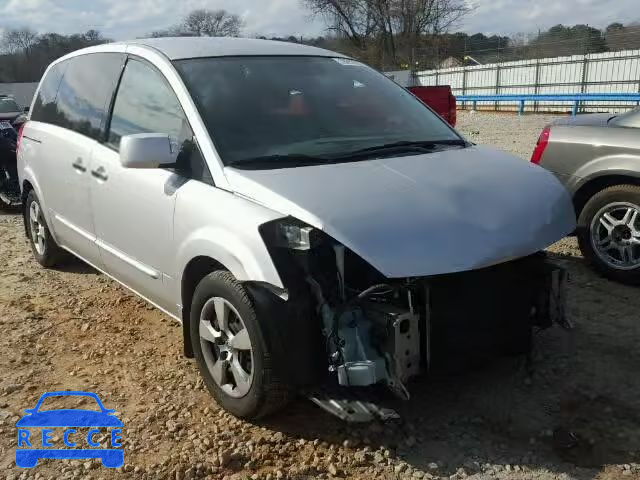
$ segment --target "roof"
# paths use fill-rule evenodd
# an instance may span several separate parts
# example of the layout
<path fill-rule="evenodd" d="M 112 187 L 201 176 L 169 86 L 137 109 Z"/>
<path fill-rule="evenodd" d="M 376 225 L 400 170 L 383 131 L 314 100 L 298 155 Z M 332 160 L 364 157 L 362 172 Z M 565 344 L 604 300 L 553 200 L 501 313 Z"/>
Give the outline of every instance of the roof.
<path fill-rule="evenodd" d="M 171 60 L 202 57 L 263 55 L 268 56 L 311 56 L 344 57 L 344 55 L 324 49 L 288 42 L 243 38 L 215 37 L 166 37 L 162 38 L 139 39 L 120 43 L 128 45 L 136 45 L 150 47 L 160 51 Z"/>

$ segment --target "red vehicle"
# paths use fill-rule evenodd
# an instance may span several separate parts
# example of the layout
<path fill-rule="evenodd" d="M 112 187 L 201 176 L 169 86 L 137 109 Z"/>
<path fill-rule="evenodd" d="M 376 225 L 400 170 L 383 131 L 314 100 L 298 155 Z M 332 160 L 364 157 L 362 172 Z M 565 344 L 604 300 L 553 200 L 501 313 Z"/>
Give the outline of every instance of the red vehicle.
<path fill-rule="evenodd" d="M 452 94 L 450 86 L 447 85 L 443 86 L 419 86 L 409 87 L 407 89 L 444 119 L 453 127 L 455 127 L 456 121 L 456 97 Z"/>

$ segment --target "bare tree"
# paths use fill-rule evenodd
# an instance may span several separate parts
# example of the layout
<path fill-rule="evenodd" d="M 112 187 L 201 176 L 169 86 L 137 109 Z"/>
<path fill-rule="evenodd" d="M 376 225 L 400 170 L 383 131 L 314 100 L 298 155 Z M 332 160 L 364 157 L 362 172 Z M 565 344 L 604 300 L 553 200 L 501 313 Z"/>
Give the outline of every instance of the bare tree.
<path fill-rule="evenodd" d="M 70 52 L 86 47 L 111 41 L 95 30 L 90 30 L 84 33 L 65 35 L 53 33 L 47 33 L 36 35 L 27 29 L 22 29 L 17 33 L 11 31 L 7 32 L 0 37 L 0 47 L 10 52 L 0 58 L 0 75 L 4 81 L 15 82 L 31 82 L 39 80 L 47 67 L 52 61 Z"/>
<path fill-rule="evenodd" d="M 300 0 L 315 15 L 323 17 L 328 24 L 328 28 L 347 38 L 354 47 L 363 51 L 373 47 L 378 56 L 377 63 L 384 63 L 384 55 L 389 59 L 388 63 L 397 64 L 402 60 L 406 62 L 411 59 L 412 52 L 426 36 L 434 36 L 447 32 L 469 9 L 464 0 Z"/>
<path fill-rule="evenodd" d="M 224 37 L 239 37 L 243 24 L 242 20 L 238 15 L 230 13 L 222 9 L 213 11 L 204 9 L 193 10 L 184 20 L 183 25 L 185 30 L 199 36 Z"/>
<path fill-rule="evenodd" d="M 365 49 L 367 44 L 367 40 L 376 30 L 376 23 L 374 19 L 372 4 L 372 0 L 302 0 L 302 3 L 311 11 L 313 15 L 323 17 L 328 26 L 328 29 L 333 31 L 340 36 L 346 37 L 356 48 Z"/>
<path fill-rule="evenodd" d="M 0 41 L 3 48 L 7 53 L 13 54 L 18 52 L 22 52 L 28 57 L 33 46 L 37 41 L 38 37 L 37 33 L 26 27 L 23 28 L 6 30 L 3 34 Z"/>
<path fill-rule="evenodd" d="M 234 37 L 240 36 L 243 25 L 243 21 L 238 15 L 230 13 L 225 10 L 215 10 L 199 9 L 193 11 L 187 15 L 181 23 L 165 30 L 155 31 L 151 33 L 151 37 L 184 36 Z"/>

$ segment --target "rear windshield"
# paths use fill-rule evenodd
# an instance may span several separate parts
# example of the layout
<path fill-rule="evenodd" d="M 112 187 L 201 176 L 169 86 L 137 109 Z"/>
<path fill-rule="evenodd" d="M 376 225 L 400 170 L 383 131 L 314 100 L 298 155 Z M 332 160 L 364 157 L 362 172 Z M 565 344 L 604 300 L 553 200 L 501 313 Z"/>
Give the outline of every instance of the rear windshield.
<path fill-rule="evenodd" d="M 292 155 L 329 156 L 395 142 L 413 141 L 459 141 L 460 137 L 442 120 L 406 90 L 376 71 L 359 62 L 340 58 L 318 57 L 287 57 L 249 56 L 187 59 L 174 62 L 197 106 L 212 138 L 225 164 L 240 164 L 243 160 L 261 156 Z"/>
<path fill-rule="evenodd" d="M 20 108 L 16 102 L 12 99 L 8 98 L 0 98 L 0 113 L 10 113 L 19 112 Z"/>

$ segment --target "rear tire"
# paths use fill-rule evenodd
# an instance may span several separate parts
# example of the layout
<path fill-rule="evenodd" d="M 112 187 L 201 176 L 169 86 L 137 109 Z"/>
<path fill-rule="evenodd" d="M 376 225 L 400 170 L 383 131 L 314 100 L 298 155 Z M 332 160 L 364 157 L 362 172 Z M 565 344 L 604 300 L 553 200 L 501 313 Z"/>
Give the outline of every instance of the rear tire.
<path fill-rule="evenodd" d="M 190 319 L 190 334 L 195 358 L 207 388 L 220 406 L 235 416 L 245 419 L 257 419 L 283 408 L 291 397 L 292 389 L 279 376 L 272 361 L 271 347 L 266 340 L 267 336 L 262 330 L 264 324 L 256 316 L 254 305 L 245 288 L 228 271 L 214 271 L 205 277 L 197 286 L 192 301 Z M 227 319 L 221 322 L 220 317 Z"/>
<path fill-rule="evenodd" d="M 616 185 L 607 188 L 594 195 L 586 204 L 578 217 L 577 235 L 580 248 L 583 255 L 589 264 L 597 271 L 609 279 L 623 283 L 636 285 L 640 283 L 640 186 L 630 185 Z M 622 251 L 615 247 L 621 245 Z M 607 241 L 608 236 L 614 241 Z"/>
<path fill-rule="evenodd" d="M 58 264 L 64 256 L 64 251 L 57 244 L 51 235 L 49 228 L 46 222 L 41 204 L 34 190 L 31 190 L 28 194 L 25 205 L 24 218 L 26 230 L 31 248 L 36 261 L 44 267 L 50 268 Z"/>

